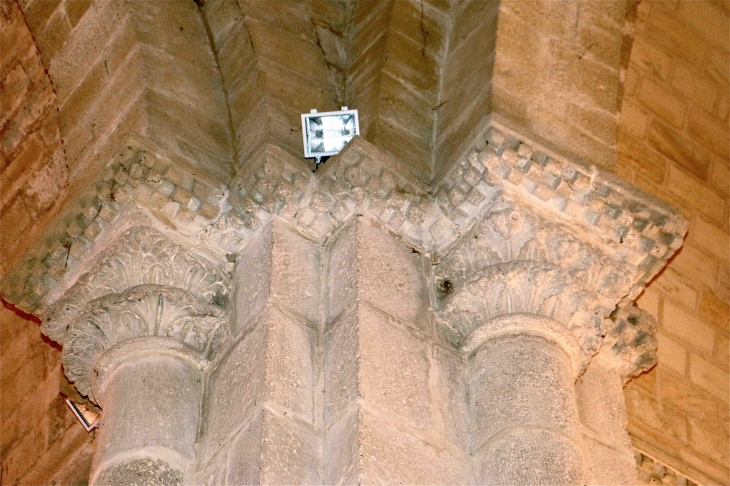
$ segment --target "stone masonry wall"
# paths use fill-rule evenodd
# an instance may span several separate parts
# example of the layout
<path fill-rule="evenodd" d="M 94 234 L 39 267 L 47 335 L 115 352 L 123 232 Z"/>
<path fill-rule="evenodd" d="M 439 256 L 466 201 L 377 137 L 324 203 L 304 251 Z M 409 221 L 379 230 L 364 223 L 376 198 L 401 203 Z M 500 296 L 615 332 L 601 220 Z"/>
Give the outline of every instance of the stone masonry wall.
<path fill-rule="evenodd" d="M 729 479 L 728 345 L 730 289 L 728 279 L 728 200 L 729 196 L 728 161 L 728 47 L 730 22 L 727 2 L 664 1 L 642 1 L 636 11 L 633 49 L 625 79 L 623 103 L 619 120 L 617 174 L 628 181 L 680 208 L 690 221 L 687 240 L 679 253 L 639 299 L 639 305 L 658 319 L 659 366 L 627 385 L 625 392 L 629 416 L 629 428 L 636 447 L 701 482 L 727 484 Z"/>
<path fill-rule="evenodd" d="M 678 471 L 704 483 L 728 482 L 728 303 L 730 296 L 728 277 L 728 19 L 727 2 L 643 1 L 630 21 L 635 28 L 634 43 L 624 83 L 624 97 L 618 127 L 618 176 L 680 207 L 691 220 L 689 236 L 682 251 L 641 297 L 639 304 L 659 320 L 660 366 L 630 383 L 626 389 L 629 426 L 635 446 Z M 8 268 L 23 245 L 35 240 L 64 198 L 69 179 L 58 126 L 55 93 L 41 61 L 49 62 L 86 14 L 92 2 L 44 0 L 19 2 L 26 11 L 26 21 L 15 2 L 0 1 L 0 275 Z M 2 484 L 72 484 L 85 478 L 93 445 L 58 396 L 60 374 L 59 353 L 41 337 L 38 324 L 4 307 L 0 311 L 0 376 L 2 428 L 0 434 L 1 480 Z M 84 73 L 70 73 L 71 89 L 88 79 Z M 105 46 L 87 45 L 90 65 Z M 99 14 L 86 19 L 90 33 L 98 28 Z M 308 333 L 306 324 L 297 321 L 291 325 Z M 94 89 L 108 90 L 112 80 Z M 610 134 L 600 146 L 611 144 Z M 79 123 L 88 128 L 90 119 Z"/>
<path fill-rule="evenodd" d="M 0 245 L 3 251 L 3 257 L 0 261 L 0 274 L 10 268 L 14 255 L 37 237 L 47 221 L 62 204 L 67 192 L 68 172 L 60 136 L 54 89 L 41 61 L 41 57 L 21 11 L 15 2 L 1 2 L 0 7 L 0 110 L 0 228 Z"/>
<path fill-rule="evenodd" d="M 67 169 L 58 127 L 55 92 L 41 62 L 41 57 L 20 9 L 14 2 L 0 2 L 0 255 L 0 273 L 9 266 L 18 250 L 41 233 L 47 221 L 53 216 L 66 195 Z M 93 437 L 80 428 L 59 393 L 60 380 L 65 381 L 61 368 L 59 350 L 42 337 L 39 323 L 28 316 L 4 306 L 0 308 L 0 461 L 0 484 L 16 484 L 20 479 L 25 484 L 48 484 L 53 476 L 62 484 L 73 484 L 86 478 L 93 450 Z"/>

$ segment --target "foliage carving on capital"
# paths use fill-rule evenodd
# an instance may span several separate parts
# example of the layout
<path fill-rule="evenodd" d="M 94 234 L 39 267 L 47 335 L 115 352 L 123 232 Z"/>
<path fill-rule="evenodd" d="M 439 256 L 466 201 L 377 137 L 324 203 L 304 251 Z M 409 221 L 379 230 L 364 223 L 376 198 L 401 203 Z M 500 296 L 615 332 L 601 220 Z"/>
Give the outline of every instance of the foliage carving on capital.
<path fill-rule="evenodd" d="M 440 314 L 441 321 L 450 331 L 453 344 L 461 347 L 474 330 L 486 325 L 493 319 L 512 314 L 522 314 L 541 315 L 563 324 L 579 344 L 585 360 L 597 352 L 601 343 L 601 327 L 604 317 L 608 312 L 591 293 L 575 285 L 572 278 L 562 269 L 550 263 L 527 261 L 515 261 L 488 267 L 477 276 L 459 286 Z"/>
<path fill-rule="evenodd" d="M 573 235 L 560 224 L 544 221 L 530 209 L 509 201 L 501 200 L 443 257 L 436 271 L 437 279 L 465 280 L 491 266 L 520 260 L 549 263 L 563 269 L 574 280 L 575 284 L 596 295 L 606 306 L 611 307 L 629 292 L 633 283 L 631 267 L 602 254 L 596 249 Z"/>
<path fill-rule="evenodd" d="M 109 294 L 121 294 L 131 288 L 141 285 L 158 285 L 182 289 L 202 302 L 220 306 L 226 302 L 228 290 L 227 277 L 216 266 L 202 258 L 192 254 L 181 246 L 169 240 L 159 232 L 149 227 L 135 227 L 128 230 L 64 295 L 52 308 L 43 323 L 43 332 L 52 339 L 58 342 L 62 342 L 68 328 L 79 316 L 88 302 Z"/>
<path fill-rule="evenodd" d="M 68 380 L 73 382 L 81 394 L 95 400 L 92 393 L 92 377 L 96 363 L 103 353 L 115 345 L 134 338 L 149 336 L 167 337 L 183 343 L 196 351 L 204 358 L 211 358 L 225 342 L 228 336 L 224 312 L 217 306 L 203 302 L 184 290 L 163 285 L 143 284 L 128 289 L 122 293 L 111 293 L 89 302 L 68 329 L 64 338 L 62 360 Z"/>

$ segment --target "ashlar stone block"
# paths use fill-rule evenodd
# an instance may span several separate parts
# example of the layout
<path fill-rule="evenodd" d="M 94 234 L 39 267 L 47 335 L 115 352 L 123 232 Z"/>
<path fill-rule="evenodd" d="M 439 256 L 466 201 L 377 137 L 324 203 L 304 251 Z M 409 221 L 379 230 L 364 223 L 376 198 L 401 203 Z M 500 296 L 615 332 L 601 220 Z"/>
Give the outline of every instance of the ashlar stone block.
<path fill-rule="evenodd" d="M 316 332 L 309 327 L 297 321 L 292 317 L 276 309 L 271 309 L 268 313 L 266 343 L 266 400 L 281 407 L 305 422 L 314 423 L 314 400 L 315 354 L 317 342 Z"/>
<path fill-rule="evenodd" d="M 366 410 L 360 410 L 359 422 L 361 482 L 365 484 L 387 483 L 392 484 L 466 484 L 473 483 L 470 457 L 457 450 L 447 448 L 440 444 L 434 444 L 412 435 L 393 425 L 381 420 L 375 415 Z"/>
<path fill-rule="evenodd" d="M 378 228 L 361 217 L 357 227 L 358 296 L 361 300 L 371 303 L 397 319 L 429 335 L 429 326 L 426 311 L 429 305 L 428 292 L 425 284 L 421 256 L 417 251 L 408 247 L 389 234 L 386 230 Z"/>
<path fill-rule="evenodd" d="M 273 301 L 277 302 L 290 312 L 299 315 L 311 325 L 316 326 L 320 319 L 321 267 L 321 248 L 279 222 L 275 221 L 258 232 L 247 246 L 237 257 L 238 262 L 235 272 L 235 288 L 232 294 L 234 313 L 231 323 L 232 334 L 237 335 L 248 327 L 252 318 Z"/>
<path fill-rule="evenodd" d="M 260 480 L 262 484 L 316 484 L 320 482 L 319 473 L 320 452 L 322 448 L 321 435 L 311 426 L 303 424 L 265 408 L 263 414 L 263 426 L 261 467 Z"/>
<path fill-rule="evenodd" d="M 603 362 L 599 358 L 595 358 L 586 371 L 577 381 L 575 385 L 577 407 L 581 423 L 595 432 L 607 442 L 628 451 L 630 447 L 630 441 L 627 430 L 626 407 L 624 399 L 622 379 L 620 375 L 612 369 L 609 364 Z"/>
<path fill-rule="evenodd" d="M 207 380 L 207 389 L 205 403 L 201 453 L 199 460 L 204 465 L 227 441 L 229 436 L 248 421 L 263 397 L 265 388 L 266 358 L 266 324 L 263 314 L 252 327 L 251 331 L 242 337 L 209 373 Z"/>
<path fill-rule="evenodd" d="M 271 286 L 271 296 L 288 309 L 302 316 L 313 324 L 320 321 L 320 247 L 281 224 L 275 222 L 272 229 Z"/>
<path fill-rule="evenodd" d="M 360 399 L 394 414 L 406 423 L 418 428 L 426 429 L 432 426 L 430 372 L 431 367 L 429 345 L 411 330 L 366 305 L 362 304 L 348 312 L 325 336 L 325 423 L 330 424 Z"/>
<path fill-rule="evenodd" d="M 638 484 L 635 458 L 631 453 L 632 448 L 621 447 L 617 449 L 588 436 L 584 435 L 581 440 L 583 453 L 585 458 L 585 472 L 589 484 L 615 485 Z"/>
<path fill-rule="evenodd" d="M 250 420 L 263 404 L 268 404 L 290 417 L 295 416 L 299 421 L 314 423 L 314 395 L 316 332 L 280 310 L 272 306 L 258 317 L 250 332 L 241 339 L 211 372 L 209 380 L 206 423 L 204 429 L 202 462 L 206 463 L 213 454 L 226 444 L 234 433 Z"/>
<path fill-rule="evenodd" d="M 366 306 L 361 306 L 358 311 L 360 370 L 360 395 L 366 402 L 392 412 L 406 422 L 418 428 L 429 428 L 432 423 L 430 406 L 431 394 L 429 383 L 430 375 L 430 365 L 428 345 L 408 329 Z"/>
<path fill-rule="evenodd" d="M 271 277 L 270 258 L 272 250 L 272 238 L 271 225 L 263 228 L 251 238 L 250 242 L 237 257 L 238 261 L 234 275 L 235 285 L 231 296 L 233 311 L 231 322 L 231 334 L 236 337 L 253 323 L 252 319 L 263 310 L 268 300 Z"/>

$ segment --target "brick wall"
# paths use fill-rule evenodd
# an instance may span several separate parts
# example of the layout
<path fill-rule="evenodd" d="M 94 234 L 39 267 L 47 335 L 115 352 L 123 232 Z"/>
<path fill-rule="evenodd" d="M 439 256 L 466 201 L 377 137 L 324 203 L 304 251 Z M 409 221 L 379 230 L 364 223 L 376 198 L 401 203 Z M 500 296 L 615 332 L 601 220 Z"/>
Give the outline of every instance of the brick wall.
<path fill-rule="evenodd" d="M 636 12 L 633 50 L 626 73 L 618 136 L 618 175 L 630 182 L 680 208 L 690 221 L 687 241 L 676 257 L 639 299 L 639 305 L 658 318 L 659 366 L 626 386 L 626 399 L 630 417 L 629 427 L 636 446 L 673 467 L 706 483 L 728 483 L 728 331 L 728 303 L 730 296 L 728 277 L 728 44 L 730 23 L 727 2 L 697 1 L 645 1 L 639 4 Z"/>

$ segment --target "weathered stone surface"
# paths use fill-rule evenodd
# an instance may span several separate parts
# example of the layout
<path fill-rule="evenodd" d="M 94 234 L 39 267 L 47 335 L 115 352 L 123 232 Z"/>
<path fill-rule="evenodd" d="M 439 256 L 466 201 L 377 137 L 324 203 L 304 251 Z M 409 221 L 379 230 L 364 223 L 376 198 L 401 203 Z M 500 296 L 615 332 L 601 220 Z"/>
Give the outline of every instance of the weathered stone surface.
<path fill-rule="evenodd" d="M 291 311 L 301 315 L 307 320 L 313 323 L 318 322 L 320 317 L 320 265 L 320 248 L 311 242 L 281 225 L 274 224 L 272 238 L 271 277 L 271 296 Z"/>
<path fill-rule="evenodd" d="M 375 483 L 390 482 L 406 484 L 421 484 L 425 483 L 444 484 L 464 484 L 474 482 L 468 456 L 460 451 L 446 449 L 438 444 L 433 444 L 411 435 L 392 425 L 381 420 L 375 415 L 364 410 L 359 413 L 359 429 L 361 481 L 365 483 Z"/>
<path fill-rule="evenodd" d="M 322 446 L 320 437 L 312 427 L 304 425 L 264 408 L 263 417 L 263 432 L 261 449 L 260 480 L 262 484 L 316 484 L 321 482 L 319 475 L 319 457 Z"/>
<path fill-rule="evenodd" d="M 625 381 L 651 368 L 657 361 L 656 353 L 657 341 L 655 335 L 655 321 L 653 317 L 636 306 L 632 306 L 619 309 L 606 320 L 606 333 L 602 355 L 612 362 L 614 368 Z"/>
<path fill-rule="evenodd" d="M 477 451 L 497 433 L 510 427 L 532 425 L 567 430 L 577 426 L 577 414 L 575 400 L 571 388 L 571 367 L 567 356 L 557 345 L 539 337 L 524 335 L 514 335 L 495 339 L 487 342 L 477 351 L 470 364 L 469 377 L 469 389 L 471 421 L 474 425 L 472 450 Z"/>
<path fill-rule="evenodd" d="M 583 460 L 577 447 L 566 436 L 550 431 L 530 428 L 516 430 L 499 437 L 489 444 L 481 461 L 482 468 L 480 482 L 486 484 L 543 484 L 556 482 L 560 484 L 577 484 L 584 481 Z"/>
<path fill-rule="evenodd" d="M 358 215 L 379 225 L 394 244 L 385 247 L 419 251 L 422 265 L 412 273 L 430 286 L 431 304 L 439 316 L 463 288 L 485 274 L 499 281 L 495 267 L 522 260 L 551 266 L 566 277 L 558 287 L 583 289 L 601 304 L 582 325 L 549 309 L 557 300 L 547 297 L 540 312 L 565 322 L 528 329 L 548 335 L 567 350 L 576 374 L 595 350 L 619 350 L 615 364 L 628 376 L 648 366 L 654 343 L 603 318 L 617 305 L 627 307 L 682 241 L 683 222 L 675 213 L 592 168 L 557 158 L 509 131 L 479 132 L 491 108 L 509 115 L 518 131 L 542 135 L 561 153 L 579 153 L 608 166 L 613 155 L 614 101 L 625 94 L 641 115 L 632 136 L 647 150 L 629 150 L 639 162 L 620 174 L 652 192 L 666 182 L 669 197 L 712 222 L 697 228 L 698 249 L 712 260 L 707 274 L 676 287 L 666 273 L 653 308 L 662 309 L 662 334 L 691 341 L 674 367 L 708 394 L 714 415 L 664 422 L 673 408 L 686 410 L 689 394 L 682 399 L 664 373 L 654 386 L 643 386 L 645 409 L 662 406 L 661 420 L 648 422 L 676 430 L 686 461 L 716 476 L 724 444 L 726 390 L 712 385 L 726 377 L 726 328 L 709 296 L 727 297 L 726 250 L 706 227 L 719 228 L 726 219 L 719 155 L 727 109 L 724 46 L 716 46 L 721 36 L 682 34 L 725 18 L 727 9 L 643 3 L 637 15 L 630 10 L 623 27 L 623 2 L 572 3 L 384 2 L 375 10 L 366 3 L 280 2 L 262 7 L 255 2 L 209 2 L 201 9 L 186 1 L 151 4 L 20 0 L 54 80 L 62 103 L 61 129 L 37 128 L 33 112 L 55 113 L 51 85 L 40 83 L 41 100 L 28 111 L 15 101 L 9 104 L 19 115 L 2 128 L 1 176 L 15 182 L 2 194 L 4 239 L 34 241 L 68 180 L 75 183 L 73 209 L 59 217 L 50 237 L 3 287 L 23 309 L 45 312 L 129 226 L 150 225 L 170 235 L 194 258 L 216 263 L 225 291 L 189 305 L 168 299 L 175 290 L 153 295 L 122 286 L 93 309 L 108 334 L 123 338 L 168 333 L 180 347 L 203 347 L 198 326 L 173 326 L 167 311 L 201 319 L 208 305 L 222 308 L 229 288 L 227 272 L 237 259 L 238 308 L 234 309 L 236 342 L 249 332 L 266 305 L 264 407 L 298 426 L 310 421 L 319 445 L 327 440 L 325 402 L 318 391 L 327 390 L 327 344 L 355 308 L 356 349 L 371 347 L 373 359 L 352 360 L 357 393 L 344 393 L 331 431 L 362 408 L 399 433 L 458 456 L 471 426 L 459 409 L 465 402 L 463 356 L 508 327 L 481 329 L 459 348 L 432 334 L 432 314 L 421 312 L 418 323 L 405 322 L 392 295 L 375 295 L 384 325 L 370 326 L 361 318 L 369 304 L 355 305 L 364 266 L 351 265 L 371 242 L 356 243 Z M 341 105 L 362 98 L 363 118 L 381 152 L 358 139 L 313 177 L 299 158 L 298 114 L 314 104 Z M 421 399 L 398 404 L 393 391 L 365 375 L 412 364 L 381 352 L 373 328 L 387 335 L 399 321 L 394 341 L 415 352 L 416 382 L 427 391 L 431 426 L 422 428 Z M 356 447 L 366 443 L 359 418 L 347 433 L 329 435 L 334 452 L 342 435 L 352 460 L 339 456 L 332 468 L 320 457 L 303 455 L 335 482 L 339 471 L 354 483 L 364 478 Z M 204 468 L 207 482 L 258 481 L 258 464 L 240 477 L 228 465 L 236 439 L 252 418 L 241 416 Z M 623 89 L 615 64 L 627 67 L 632 31 L 644 28 L 662 49 L 688 48 L 670 56 L 660 51 L 662 66 L 641 65 L 641 76 L 630 72 Z M 3 83 L 3 96 L 28 97 L 43 71 L 23 57 Z M 283 224 L 259 270 L 242 263 L 257 251 L 242 257 L 253 235 L 274 220 Z M 625 468 L 625 459 L 588 442 L 579 444 L 587 459 L 586 480 L 628 482 L 590 468 L 600 455 L 615 461 L 601 471 Z M 19 476 L 31 460 L 17 461 L 26 451 L 47 449 L 53 437 L 27 433 L 2 478 Z M 428 265 L 448 258 L 457 240 L 492 231 L 485 244 L 461 245 L 457 265 L 437 265 L 435 283 Z M 129 312 L 145 306 L 144 324 L 133 333 L 108 315 Z M 304 467 L 276 454 L 270 470 L 292 481 Z M 688 96 L 686 73 L 709 79 L 707 96 Z M 115 161 L 90 191 L 76 190 L 92 178 L 90 167 L 103 167 L 114 155 Z M 660 123 L 679 126 L 669 132 L 675 143 L 653 144 Z M 520 291 L 499 294 L 504 310 L 537 309 L 511 302 Z M 659 106 L 651 93 L 669 92 L 676 106 Z M 406 468 L 381 477 L 425 478 Z M 591 439 L 600 424 L 582 412 Z M 478 58 L 464 62 L 470 43 L 481 48 Z M 354 349 L 338 343 L 335 362 Z M 520 231 L 513 218 L 539 222 Z M 56 140 L 63 131 L 68 168 Z M 41 168 L 48 153 L 40 142 L 54 148 L 52 162 Z M 527 53 L 549 63 L 536 70 Z M 409 398 L 416 395 L 408 379 L 402 386 Z M 4 392 L 4 404 L 25 401 Z M 0 67 L 8 64 L 7 49 L 0 49 Z M 26 181 L 18 163 L 34 168 Z M 688 114 L 686 127 L 671 116 Z M 144 133 L 147 139 L 126 137 L 126 132 Z M 486 220 L 496 228 L 471 227 Z M 265 422 L 258 402 L 252 412 Z M 447 477 L 424 467 L 439 481 Z M 687 327 L 708 333 L 697 338 Z M 27 369 L 40 370 L 36 357 Z M 506 211 L 511 204 L 529 211 Z"/>
<path fill-rule="evenodd" d="M 358 313 L 359 369 L 358 375 L 359 379 L 360 396 L 371 405 L 384 409 L 394 414 L 407 423 L 419 428 L 427 429 L 432 426 L 431 407 L 431 392 L 429 384 L 430 365 L 428 344 L 408 329 L 366 306 L 361 306 Z"/>
<path fill-rule="evenodd" d="M 263 395 L 265 390 L 266 356 L 266 329 L 265 316 L 261 316 L 250 332 L 244 335 L 214 369 L 210 371 L 207 388 L 201 458 L 204 463 L 219 449 L 238 426 L 247 422 L 254 411 L 255 406 Z"/>
<path fill-rule="evenodd" d="M 592 438 L 584 436 L 582 439 L 585 462 L 585 474 L 591 484 L 604 484 L 608 485 L 633 484 L 637 484 L 637 477 L 636 464 L 633 456 L 629 453 L 630 449 L 625 447 L 617 449 L 611 447 Z"/>
<path fill-rule="evenodd" d="M 186 482 L 184 476 L 178 471 L 171 467 L 163 461 L 149 458 L 140 458 L 117 465 L 111 467 L 103 471 L 96 479 L 98 484 L 126 484 L 138 486 L 167 485 L 184 485 Z"/>
<path fill-rule="evenodd" d="M 629 449 L 630 442 L 626 427 L 626 407 L 623 394 L 621 375 L 610 365 L 596 359 L 591 364 L 583 375 L 577 380 L 575 385 L 577 405 L 581 423 L 597 433 L 606 443 L 613 444 L 625 450 Z"/>
<path fill-rule="evenodd" d="M 407 247 L 383 230 L 371 225 L 368 221 L 363 221 L 357 226 L 358 236 L 358 294 L 359 298 L 383 310 L 408 325 L 415 327 L 425 334 L 430 334 L 427 327 L 428 321 L 424 313 L 428 300 L 428 296 L 423 276 L 423 264 L 419 253 Z"/>
<path fill-rule="evenodd" d="M 324 420 L 327 427 L 342 416 L 348 408 L 356 402 L 360 395 L 359 384 L 360 351 L 359 312 L 357 308 L 353 308 L 343 315 L 325 334 Z"/>
<path fill-rule="evenodd" d="M 338 316 L 357 299 L 358 291 L 357 283 L 358 275 L 357 269 L 356 224 L 352 224 L 345 227 L 335 238 L 329 248 L 327 267 L 327 322 L 333 320 Z"/>
<path fill-rule="evenodd" d="M 254 317 L 263 311 L 270 297 L 271 274 L 272 228 L 270 225 L 264 227 L 256 234 L 252 236 L 248 245 L 238 254 L 234 280 L 235 284 L 233 290 L 231 299 L 233 308 L 233 315 L 231 321 L 232 336 L 237 336 L 242 332 L 250 328 L 255 322 Z"/>
<path fill-rule="evenodd" d="M 253 416 L 248 424 L 243 427 L 232 442 L 226 458 L 220 458 L 211 462 L 222 464 L 227 458 L 227 473 L 224 481 L 218 481 L 227 484 L 260 484 L 261 478 L 261 461 L 263 414 L 259 412 Z"/>
<path fill-rule="evenodd" d="M 287 416 L 292 416 L 312 424 L 315 420 L 314 398 L 315 360 L 317 337 L 314 330 L 280 311 L 273 309 L 268 314 L 266 344 L 266 400 L 287 410 Z"/>
<path fill-rule="evenodd" d="M 193 447 L 197 433 L 197 424 L 200 413 L 199 398 L 202 392 L 202 372 L 180 359 L 153 355 L 132 359 L 117 368 L 104 387 L 104 393 L 100 400 L 104 408 L 100 440 L 104 446 L 97 455 L 97 462 L 102 468 L 105 461 L 112 460 L 118 455 L 145 448 L 166 448 L 178 454 L 181 459 L 193 464 L 196 456 Z"/>

